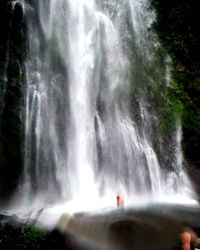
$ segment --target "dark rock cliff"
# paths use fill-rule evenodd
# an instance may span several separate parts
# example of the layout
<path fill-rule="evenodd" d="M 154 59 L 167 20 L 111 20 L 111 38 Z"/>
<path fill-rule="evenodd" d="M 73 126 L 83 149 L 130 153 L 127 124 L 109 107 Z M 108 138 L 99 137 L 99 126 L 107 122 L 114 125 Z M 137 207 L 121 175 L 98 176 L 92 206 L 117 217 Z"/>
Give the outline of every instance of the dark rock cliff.
<path fill-rule="evenodd" d="M 1 32 L 0 39 L 0 196 L 2 197 L 9 196 L 15 188 L 22 169 L 22 152 L 24 137 L 23 112 L 24 113 L 23 107 L 25 86 L 25 66 L 24 62 L 26 55 L 26 29 L 22 5 L 19 3 L 14 4 L 14 1 L 0 0 L 0 28 Z"/>

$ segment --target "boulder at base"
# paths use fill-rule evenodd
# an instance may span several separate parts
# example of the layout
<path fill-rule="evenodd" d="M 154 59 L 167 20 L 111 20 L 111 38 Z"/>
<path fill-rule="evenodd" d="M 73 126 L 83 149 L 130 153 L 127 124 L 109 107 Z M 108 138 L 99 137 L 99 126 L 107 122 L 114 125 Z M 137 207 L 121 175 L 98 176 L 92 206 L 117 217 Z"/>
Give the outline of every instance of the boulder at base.
<path fill-rule="evenodd" d="M 64 214 L 60 219 L 57 225 L 57 228 L 62 231 L 72 235 L 82 242 L 90 245 L 94 247 L 99 247 L 102 249 L 129 250 L 167 250 L 172 249 L 178 245 L 179 235 L 183 230 L 200 226 L 200 206 L 194 206 L 172 205 L 166 204 L 150 204 L 143 207 L 138 207 L 120 208 L 107 211 L 100 211 L 97 213 L 81 213 L 72 215 Z"/>

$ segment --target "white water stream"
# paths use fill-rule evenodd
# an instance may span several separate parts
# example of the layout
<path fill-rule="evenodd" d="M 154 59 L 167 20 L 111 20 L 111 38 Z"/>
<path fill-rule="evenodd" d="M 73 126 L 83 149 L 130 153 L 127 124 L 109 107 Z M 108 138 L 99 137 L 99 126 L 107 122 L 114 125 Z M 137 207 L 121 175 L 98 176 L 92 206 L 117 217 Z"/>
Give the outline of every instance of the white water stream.
<path fill-rule="evenodd" d="M 27 64 L 26 119 L 25 123 L 26 131 L 24 170 L 22 181 L 17 197 L 23 207 L 35 208 L 53 206 L 63 203 L 67 205 L 57 206 L 63 210 L 86 210 L 109 206 L 115 206 L 115 197 L 119 193 L 124 195 L 127 203 L 139 203 L 149 201 L 187 202 L 194 198 L 191 185 L 183 166 L 183 158 L 181 150 L 181 127 L 177 121 L 177 127 L 169 136 L 170 145 L 165 142 L 165 138 L 159 130 L 158 107 L 153 103 L 152 90 L 148 92 L 149 86 L 162 91 L 159 95 L 163 96 L 169 83 L 170 75 L 168 59 L 165 55 L 157 55 L 160 46 L 156 36 L 149 30 L 155 17 L 154 13 L 150 11 L 147 0 L 40 0 L 22 2 L 26 16 L 29 38 L 29 50 Z"/>

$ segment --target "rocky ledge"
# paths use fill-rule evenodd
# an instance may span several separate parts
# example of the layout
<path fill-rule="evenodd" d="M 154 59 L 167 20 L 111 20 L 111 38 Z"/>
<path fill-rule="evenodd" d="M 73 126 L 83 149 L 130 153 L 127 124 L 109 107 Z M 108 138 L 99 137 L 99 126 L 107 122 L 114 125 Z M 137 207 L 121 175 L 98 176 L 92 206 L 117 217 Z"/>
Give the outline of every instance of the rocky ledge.
<path fill-rule="evenodd" d="M 32 224 L 25 223 L 20 221 L 16 215 L 10 216 L 0 214 L 0 249 L 5 250 L 21 250 L 25 249 L 30 250 L 87 250 L 78 244 L 69 236 L 64 236 L 56 230 L 52 231 L 48 231 L 40 228 L 36 225 L 32 223 Z"/>

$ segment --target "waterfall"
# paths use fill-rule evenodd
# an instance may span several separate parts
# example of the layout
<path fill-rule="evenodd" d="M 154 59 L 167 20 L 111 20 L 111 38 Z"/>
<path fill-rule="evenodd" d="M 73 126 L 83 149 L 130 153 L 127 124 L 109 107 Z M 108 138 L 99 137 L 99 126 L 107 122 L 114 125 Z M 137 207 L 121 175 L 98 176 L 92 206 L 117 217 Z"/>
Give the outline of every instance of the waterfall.
<path fill-rule="evenodd" d="M 161 51 L 161 47 L 155 34 L 150 29 L 155 17 L 154 12 L 150 10 L 148 0 L 41 0 L 23 2 L 27 23 L 29 42 L 27 61 L 27 81 L 25 126 L 26 130 L 24 164 L 24 170 L 22 178 L 21 191 L 23 202 L 29 204 L 36 201 L 46 204 L 86 197 L 94 198 L 122 193 L 129 197 L 141 199 L 145 197 L 158 200 L 162 197 L 181 195 L 186 197 L 190 196 L 191 185 L 183 166 L 183 158 L 181 150 L 181 128 L 179 122 L 168 137 L 170 144 L 165 143 L 165 138 L 159 129 L 160 121 L 158 117 L 159 109 L 154 100 L 157 94 L 165 102 L 166 90 L 170 80 L 170 64 L 167 56 Z"/>

